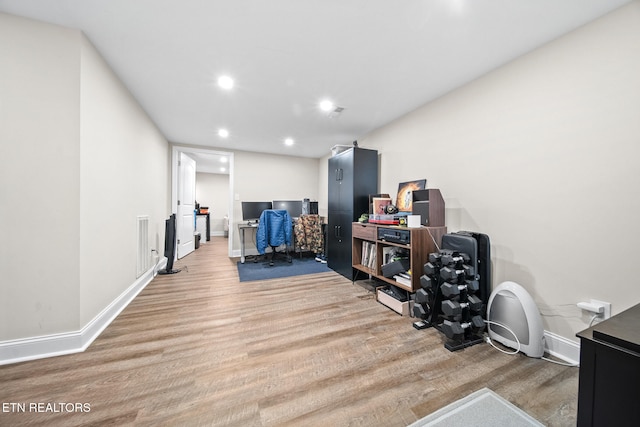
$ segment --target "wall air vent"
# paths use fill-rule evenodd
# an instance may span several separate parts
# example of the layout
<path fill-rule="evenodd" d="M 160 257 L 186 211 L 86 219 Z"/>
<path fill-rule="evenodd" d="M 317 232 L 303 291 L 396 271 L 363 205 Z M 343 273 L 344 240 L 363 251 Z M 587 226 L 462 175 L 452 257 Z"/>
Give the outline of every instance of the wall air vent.
<path fill-rule="evenodd" d="M 149 269 L 151 265 L 151 254 L 149 244 L 149 216 L 137 216 L 137 272 L 136 277 L 139 277 Z"/>

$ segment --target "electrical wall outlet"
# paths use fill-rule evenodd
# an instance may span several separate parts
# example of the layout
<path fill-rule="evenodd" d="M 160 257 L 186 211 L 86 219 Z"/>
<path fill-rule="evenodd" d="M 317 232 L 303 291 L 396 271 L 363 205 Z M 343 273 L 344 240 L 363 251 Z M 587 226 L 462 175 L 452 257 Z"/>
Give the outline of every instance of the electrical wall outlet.
<path fill-rule="evenodd" d="M 611 317 L 611 303 L 592 299 L 591 302 L 593 304 L 600 305 L 604 307 L 604 310 L 602 318 L 605 320 Z"/>
<path fill-rule="evenodd" d="M 600 304 L 594 304 L 592 299 L 592 302 L 579 302 L 577 305 L 580 309 L 591 312 L 597 314 L 603 314 L 604 312 L 604 308 L 605 307 Z"/>
<path fill-rule="evenodd" d="M 608 319 L 611 315 L 611 303 L 601 301 L 592 299 L 591 298 L 590 302 L 580 302 L 576 305 L 582 309 L 596 314 L 599 318 L 603 320 Z"/>

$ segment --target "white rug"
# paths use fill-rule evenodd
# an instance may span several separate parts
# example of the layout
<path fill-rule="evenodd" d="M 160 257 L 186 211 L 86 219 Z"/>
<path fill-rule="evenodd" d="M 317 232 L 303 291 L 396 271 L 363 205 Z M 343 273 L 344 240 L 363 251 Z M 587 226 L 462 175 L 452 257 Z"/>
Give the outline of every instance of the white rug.
<path fill-rule="evenodd" d="M 534 426 L 543 427 L 545 426 L 526 413 L 488 388 L 483 388 L 430 414 L 410 425 L 410 427 L 430 427 L 434 426 L 441 427 L 481 427 L 494 426 L 527 427 Z"/>

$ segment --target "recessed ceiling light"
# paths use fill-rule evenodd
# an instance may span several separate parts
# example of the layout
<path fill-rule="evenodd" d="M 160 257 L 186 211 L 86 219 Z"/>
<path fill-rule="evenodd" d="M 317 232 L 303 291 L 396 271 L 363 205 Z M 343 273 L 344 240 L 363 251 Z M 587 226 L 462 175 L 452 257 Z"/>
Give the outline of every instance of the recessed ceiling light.
<path fill-rule="evenodd" d="M 227 138 L 229 135 L 229 131 L 226 129 L 219 129 L 218 131 L 218 135 L 222 138 Z"/>
<path fill-rule="evenodd" d="M 286 138 L 284 141 L 285 145 L 290 146 L 292 146 L 294 144 L 294 140 L 291 138 Z"/>
<path fill-rule="evenodd" d="M 220 170 L 222 172 L 226 172 L 226 168 L 225 167 L 221 167 Z"/>
<path fill-rule="evenodd" d="M 218 78 L 217 82 L 219 87 L 223 89 L 228 90 L 232 89 L 234 86 L 234 81 L 231 77 L 224 75 Z"/>
<path fill-rule="evenodd" d="M 226 157 L 221 157 L 220 160 L 221 163 L 226 163 L 228 162 L 228 158 Z"/>
<path fill-rule="evenodd" d="M 324 100 L 319 103 L 319 107 L 322 111 L 327 112 L 334 110 L 335 106 L 335 105 L 332 101 L 328 100 Z"/>

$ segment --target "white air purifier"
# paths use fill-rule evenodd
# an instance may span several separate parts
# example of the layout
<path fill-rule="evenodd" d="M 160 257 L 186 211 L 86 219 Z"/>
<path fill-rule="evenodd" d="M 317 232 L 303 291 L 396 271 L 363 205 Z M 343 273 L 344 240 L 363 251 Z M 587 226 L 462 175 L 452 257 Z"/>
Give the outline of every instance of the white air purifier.
<path fill-rule="evenodd" d="M 529 357 L 539 358 L 544 355 L 544 334 L 541 317 L 535 302 L 527 291 L 521 286 L 514 282 L 507 281 L 500 284 L 491 294 L 487 306 L 488 331 L 490 339 L 514 349 L 518 349 Z M 514 333 L 519 341 L 519 346 L 515 338 Z"/>

